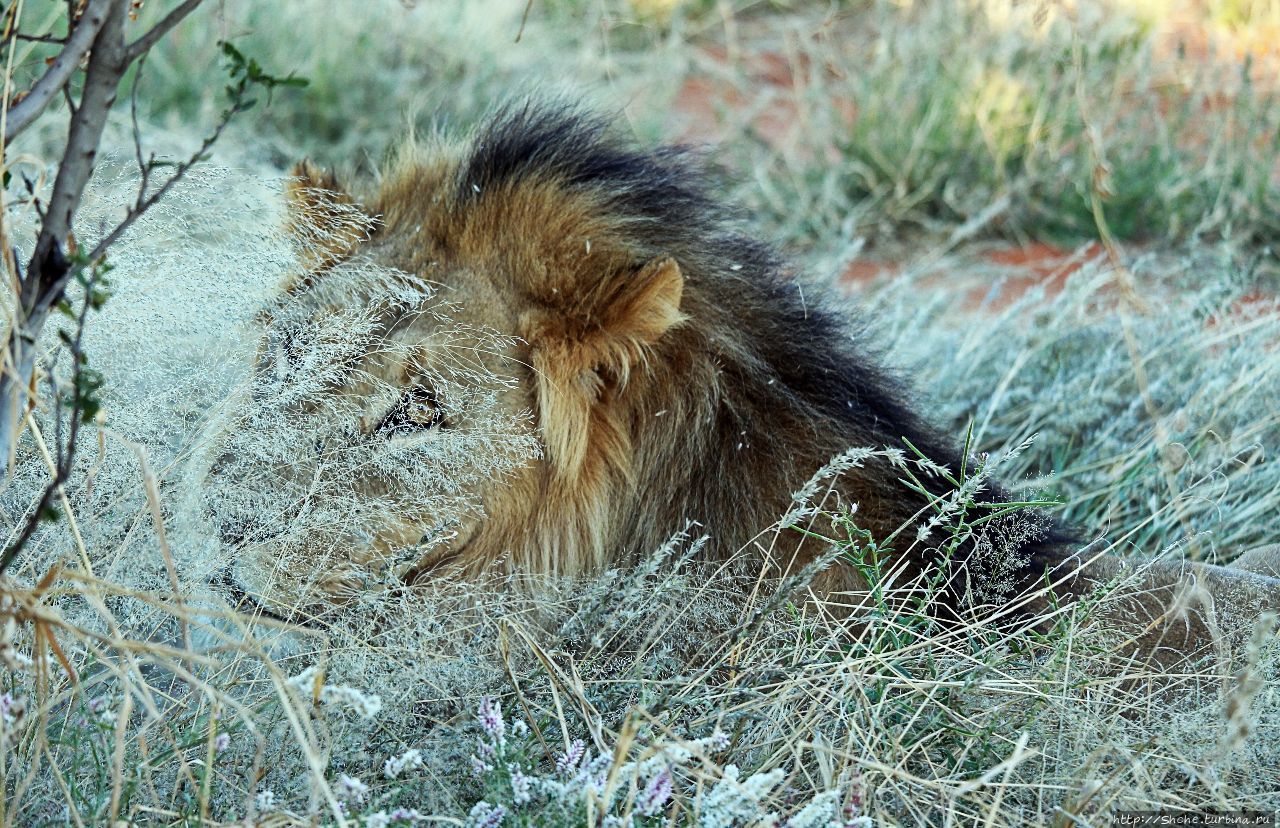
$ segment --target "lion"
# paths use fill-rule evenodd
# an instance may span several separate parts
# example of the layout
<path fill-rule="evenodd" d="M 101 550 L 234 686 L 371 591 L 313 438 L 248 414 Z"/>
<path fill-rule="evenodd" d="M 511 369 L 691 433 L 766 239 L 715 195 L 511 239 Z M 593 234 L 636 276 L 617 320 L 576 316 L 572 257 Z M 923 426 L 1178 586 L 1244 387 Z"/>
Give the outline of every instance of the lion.
<path fill-rule="evenodd" d="M 261 317 L 265 332 L 242 406 L 224 418 L 208 464 L 209 514 L 235 555 L 226 582 L 263 612 L 291 618 L 323 602 L 348 600 L 380 578 L 411 585 L 447 572 L 475 578 L 490 572 L 578 575 L 632 562 L 692 524 L 711 537 L 702 554 L 715 561 L 748 554 L 762 572 L 779 577 L 819 561 L 829 548 L 802 531 L 767 530 L 796 505 L 792 497 L 833 457 L 845 457 L 839 473 L 822 482 L 826 501 L 852 507 L 857 525 L 878 541 L 896 537 L 883 563 L 904 581 L 946 566 L 941 604 L 957 612 L 991 567 L 978 561 L 984 542 L 936 530 L 898 535 L 899 527 L 919 524 L 955 487 L 937 468 L 962 468 L 961 451 L 913 407 L 904 385 L 851 334 L 847 319 L 797 290 L 784 258 L 742 226 L 737 213 L 714 196 L 701 165 L 683 148 L 640 149 L 618 135 L 606 120 L 563 104 L 506 105 L 467 139 L 409 143 L 370 193 L 357 195 L 304 161 L 286 186 L 288 221 L 303 265 Z M 1081 597 L 1133 567 L 1145 590 L 1114 613 L 1139 647 L 1192 653 L 1212 642 L 1219 626 L 1209 604 L 1247 619 L 1280 604 L 1280 557 L 1273 548 L 1248 555 L 1249 571 L 1182 562 L 1131 563 L 1085 552 L 1072 531 L 1044 517 L 1004 550 L 1006 589 L 1036 593 L 1025 612 Z M 838 561 L 815 576 L 813 592 L 831 599 L 867 588 L 865 569 Z M 993 516 L 1009 495 L 994 483 L 974 493 L 973 509 Z M 900 482 L 913 461 L 915 486 Z"/>

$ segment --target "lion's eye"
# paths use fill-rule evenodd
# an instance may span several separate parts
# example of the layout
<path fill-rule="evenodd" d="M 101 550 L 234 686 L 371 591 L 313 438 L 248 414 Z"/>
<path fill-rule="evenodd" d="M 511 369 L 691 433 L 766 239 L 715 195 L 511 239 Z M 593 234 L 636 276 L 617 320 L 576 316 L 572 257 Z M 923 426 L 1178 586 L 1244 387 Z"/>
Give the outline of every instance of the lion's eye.
<path fill-rule="evenodd" d="M 379 434 L 386 436 L 402 435 L 418 431 L 447 427 L 444 412 L 434 391 L 428 388 L 417 386 L 408 390 L 384 417 L 375 430 Z"/>
<path fill-rule="evenodd" d="M 281 382 L 287 380 L 291 372 L 299 366 L 303 358 L 302 350 L 296 341 L 296 332 L 291 330 L 273 330 L 268 333 L 265 351 L 260 355 L 255 364 L 258 374 L 264 377 L 271 376 Z"/>

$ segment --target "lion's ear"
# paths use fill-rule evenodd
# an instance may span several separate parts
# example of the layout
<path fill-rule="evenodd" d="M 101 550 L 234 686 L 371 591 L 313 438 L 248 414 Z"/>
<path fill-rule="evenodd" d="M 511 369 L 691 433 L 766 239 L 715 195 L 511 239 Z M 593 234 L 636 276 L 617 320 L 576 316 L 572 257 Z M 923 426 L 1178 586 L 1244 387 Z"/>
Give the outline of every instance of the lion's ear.
<path fill-rule="evenodd" d="M 629 279 L 621 280 L 617 290 L 597 311 L 602 329 L 606 337 L 641 351 L 656 342 L 672 327 L 685 319 L 680 310 L 684 284 L 683 274 L 677 262 L 669 256 L 661 256 L 646 263 Z"/>
<path fill-rule="evenodd" d="M 604 291 L 580 302 L 575 312 L 559 324 L 543 325 L 531 341 L 539 385 L 539 416 L 550 463 L 560 472 L 572 476 L 579 474 L 590 456 L 609 464 L 630 449 L 619 406 L 633 373 L 647 364 L 654 345 L 685 318 L 680 309 L 685 280 L 677 262 L 669 256 L 660 256 L 604 286 Z"/>
<path fill-rule="evenodd" d="M 351 253 L 359 243 L 367 239 L 376 221 L 363 211 L 330 173 L 320 171 L 308 161 L 304 160 L 294 166 L 285 188 L 287 211 L 287 228 L 297 248 L 299 257 L 305 266 L 311 269 L 323 268 L 340 260 Z"/>

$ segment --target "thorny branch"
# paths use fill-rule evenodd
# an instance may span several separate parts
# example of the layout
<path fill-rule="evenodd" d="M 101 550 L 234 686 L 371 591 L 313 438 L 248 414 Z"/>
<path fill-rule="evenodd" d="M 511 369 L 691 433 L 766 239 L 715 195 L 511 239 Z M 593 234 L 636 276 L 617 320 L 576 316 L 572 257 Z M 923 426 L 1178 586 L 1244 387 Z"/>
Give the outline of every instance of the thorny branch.
<path fill-rule="evenodd" d="M 115 99 L 118 82 L 125 70 L 123 33 L 128 0 L 105 0 L 106 15 L 91 45 L 80 102 L 71 119 L 66 146 L 42 221 L 39 236 L 24 274 L 16 274 L 18 297 L 7 339 L 0 381 L 0 454 L 7 475 L 12 467 L 19 425 L 27 410 L 27 395 L 33 379 L 37 339 L 53 306 L 59 301 L 74 270 L 63 249 L 70 237 L 73 216 L 94 168 L 97 150 L 108 113 Z"/>

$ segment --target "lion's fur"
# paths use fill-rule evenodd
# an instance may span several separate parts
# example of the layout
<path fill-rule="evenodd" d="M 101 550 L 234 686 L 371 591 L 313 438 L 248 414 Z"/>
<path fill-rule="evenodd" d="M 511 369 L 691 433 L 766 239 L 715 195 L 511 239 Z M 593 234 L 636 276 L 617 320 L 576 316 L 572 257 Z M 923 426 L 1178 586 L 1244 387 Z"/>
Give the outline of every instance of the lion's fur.
<path fill-rule="evenodd" d="M 904 436 L 942 464 L 953 463 L 954 452 L 917 419 L 897 384 L 863 353 L 842 322 L 798 290 L 772 248 L 748 237 L 704 188 L 704 175 L 683 152 L 644 153 L 617 142 L 597 120 L 556 109 L 515 108 L 500 115 L 461 153 L 418 148 L 399 160 L 368 207 L 383 221 L 382 236 L 412 238 L 414 273 L 458 262 L 498 278 L 509 302 L 523 309 L 518 324 L 538 386 L 536 411 L 547 453 L 546 495 L 562 500 L 545 511 L 557 517 L 542 545 L 559 551 L 551 566 L 573 572 L 658 546 L 689 519 L 703 524 L 726 554 L 743 546 L 787 509 L 791 495 L 827 459 L 852 445 L 901 446 Z M 875 536 L 883 537 L 917 513 L 923 504 L 904 501 L 893 470 L 878 465 L 847 477 L 845 494 Z M 482 550 L 482 558 L 495 559 L 499 550 Z"/>
<path fill-rule="evenodd" d="M 903 447 L 905 440 L 941 466 L 960 467 L 958 448 L 927 425 L 901 384 L 881 367 L 845 320 L 797 288 L 786 264 L 770 246 L 755 239 L 710 191 L 699 165 L 682 149 L 637 150 L 601 121 L 564 106 L 515 105 L 504 109 L 466 142 L 432 141 L 407 147 L 362 204 L 370 222 L 357 228 L 343 211 L 361 202 L 303 164 L 288 192 L 296 226 L 334 225 L 360 232 L 330 234 L 289 290 L 301 293 L 332 264 L 357 253 L 461 291 L 478 322 L 520 339 L 509 355 L 545 454 L 522 473 L 483 495 L 487 517 L 461 546 L 409 570 L 411 580 L 446 562 L 473 573 L 493 566 L 571 573 L 600 569 L 651 551 L 693 520 L 713 537 L 708 554 L 726 558 L 752 543 L 792 505 L 791 497 L 826 460 L 852 446 Z M 928 512 L 930 499 L 953 488 L 939 477 L 921 476 L 930 493 L 912 492 L 889 462 L 875 461 L 847 470 L 835 484 L 835 496 L 857 507 L 857 523 L 881 539 Z M 1035 584 L 1076 549 L 1068 533 L 1050 524 L 1020 545 L 1019 587 Z M 793 569 L 826 549 L 785 531 L 754 545 L 771 556 L 771 575 Z M 935 564 L 937 539 L 900 546 L 908 575 Z M 837 565 L 822 575 L 821 591 L 863 587 L 854 568 Z M 1078 594 L 1116 571 L 1108 562 L 1092 577 L 1065 576 L 1067 590 Z M 1274 597 L 1277 583 L 1260 577 L 1245 586 Z M 991 487 L 978 495 L 979 511 L 1005 495 Z M 953 565 L 961 573 L 971 543 L 965 543 Z"/>

